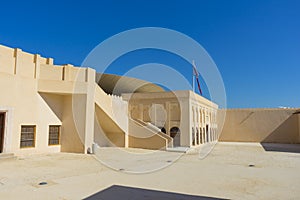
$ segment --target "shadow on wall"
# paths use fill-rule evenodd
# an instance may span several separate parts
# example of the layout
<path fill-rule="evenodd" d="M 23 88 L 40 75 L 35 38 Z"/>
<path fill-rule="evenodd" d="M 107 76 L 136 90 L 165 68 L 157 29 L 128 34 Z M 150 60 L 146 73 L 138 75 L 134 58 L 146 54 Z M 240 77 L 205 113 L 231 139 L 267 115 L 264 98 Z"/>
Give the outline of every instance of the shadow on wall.
<path fill-rule="evenodd" d="M 143 200 L 163 200 L 167 199 L 178 200 L 214 200 L 219 199 L 221 198 L 217 198 L 200 196 L 189 195 L 176 193 L 166 192 L 154 190 L 143 189 L 130 187 L 115 185 L 112 186 L 101 191 L 86 198 L 86 200 L 114 200 L 118 199 Z"/>
<path fill-rule="evenodd" d="M 221 110 L 217 113 L 221 115 L 226 113 L 226 117 L 224 125 L 219 138 L 219 141 L 224 142 L 245 142 L 268 143 L 293 144 L 299 144 L 300 140 L 300 117 L 299 110 L 295 109 L 278 109 L 237 109 Z"/>
<path fill-rule="evenodd" d="M 99 127 L 94 130 L 98 130 L 99 132 L 95 133 L 100 135 L 96 136 L 95 137 L 96 143 L 101 145 L 102 141 L 97 139 L 105 138 L 105 141 L 107 141 L 105 146 L 118 147 L 125 147 L 125 134 L 120 127 L 116 124 L 114 120 L 109 117 L 98 105 L 95 105 L 96 122 Z M 100 132 L 99 130 L 100 126 L 102 130 Z"/>
<path fill-rule="evenodd" d="M 300 153 L 300 144 L 283 144 L 267 143 L 261 143 L 261 144 L 265 151 L 270 151 L 281 152 L 296 153 Z"/>
<path fill-rule="evenodd" d="M 299 129 L 298 120 L 299 114 L 296 114 L 294 113 L 286 120 L 282 123 L 266 137 L 260 142 L 265 143 L 285 143 L 292 144 L 299 143 Z"/>
<path fill-rule="evenodd" d="M 285 152 L 292 153 L 300 153 L 300 143 L 299 145 L 300 139 L 300 112 L 299 110 L 294 113 L 285 121 L 279 126 L 268 136 L 261 142 L 261 144 L 265 151 Z M 279 144 L 273 143 L 271 142 L 275 142 L 279 139 L 284 140 L 284 138 L 287 138 L 286 130 L 289 130 L 291 126 L 292 127 L 297 127 L 297 123 L 298 125 L 298 131 L 297 129 L 293 130 L 295 131 L 296 138 L 295 138 L 287 144 Z M 291 143 L 299 143 L 297 144 L 289 144 Z M 297 137 L 298 134 L 298 139 Z"/>

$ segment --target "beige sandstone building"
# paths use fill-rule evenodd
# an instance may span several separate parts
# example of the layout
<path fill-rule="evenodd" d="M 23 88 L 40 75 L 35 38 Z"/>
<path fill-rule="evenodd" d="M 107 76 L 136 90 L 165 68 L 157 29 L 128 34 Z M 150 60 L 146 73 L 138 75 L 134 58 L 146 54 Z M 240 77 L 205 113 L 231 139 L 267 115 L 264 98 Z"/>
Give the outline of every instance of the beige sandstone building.
<path fill-rule="evenodd" d="M 217 127 L 217 114 L 218 106 L 212 102 L 190 91 L 164 91 L 161 87 L 145 81 L 132 78 L 97 74 L 94 69 L 77 67 L 70 65 L 57 66 L 53 64 L 53 58 L 44 58 L 37 54 L 24 53 L 21 49 L 13 49 L 0 45 L 0 87 L 1 91 L 0 104 L 0 153 L 13 153 L 17 155 L 25 154 L 51 152 L 77 152 L 82 153 L 93 152 L 94 143 L 101 147 L 108 147 L 112 146 L 154 149 L 165 149 L 177 147 L 193 147 L 209 142 L 217 141 L 218 136 Z M 122 83 L 116 92 L 113 86 L 118 83 Z"/>
<path fill-rule="evenodd" d="M 234 142 L 289 143 L 300 143 L 300 110 L 295 108 L 287 109 L 240 109 L 222 110 L 214 103 L 190 91 L 165 91 L 157 85 L 142 80 L 114 75 L 100 74 L 90 68 L 75 67 L 71 65 L 58 66 L 53 64 L 53 58 L 44 58 L 37 54 L 32 54 L 0 45 L 0 153 L 14 153 L 15 155 L 51 152 L 73 152 L 84 153 L 93 152 L 94 146 L 107 147 L 122 147 L 170 150 L 179 147 L 196 147 L 202 144 L 219 141 Z"/>

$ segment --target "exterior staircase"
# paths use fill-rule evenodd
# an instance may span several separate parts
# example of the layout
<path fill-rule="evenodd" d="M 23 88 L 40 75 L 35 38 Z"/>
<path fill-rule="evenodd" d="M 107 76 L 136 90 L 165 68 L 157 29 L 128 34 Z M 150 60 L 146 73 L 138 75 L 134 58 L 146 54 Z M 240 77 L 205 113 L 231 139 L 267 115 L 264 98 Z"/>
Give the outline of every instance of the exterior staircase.
<path fill-rule="evenodd" d="M 161 131 L 159 128 L 152 124 L 147 122 L 145 122 L 139 119 L 131 119 L 129 120 L 135 123 L 135 124 L 144 129 L 144 131 L 148 131 L 152 133 L 154 135 L 156 135 L 161 138 L 167 141 L 167 147 L 166 145 L 165 149 L 169 148 L 173 148 L 173 138 L 169 136 L 162 132 Z"/>

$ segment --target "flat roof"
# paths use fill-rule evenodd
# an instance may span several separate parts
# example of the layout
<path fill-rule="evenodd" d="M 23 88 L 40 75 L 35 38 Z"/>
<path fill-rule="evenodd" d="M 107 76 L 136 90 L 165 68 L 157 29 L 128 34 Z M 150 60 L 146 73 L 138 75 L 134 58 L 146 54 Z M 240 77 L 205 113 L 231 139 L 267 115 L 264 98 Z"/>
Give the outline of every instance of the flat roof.
<path fill-rule="evenodd" d="M 178 90 L 176 91 L 164 91 L 160 92 L 142 93 L 132 93 L 123 93 L 122 96 L 124 100 L 128 100 L 132 98 L 135 99 L 158 99 L 177 98 L 181 99 L 188 98 L 189 98 L 197 102 L 199 102 L 205 105 L 213 107 L 218 108 L 218 105 L 206 98 L 197 94 L 190 90 Z"/>
<path fill-rule="evenodd" d="M 96 76 L 96 81 L 101 88 L 107 93 L 109 94 L 120 95 L 123 93 L 142 93 L 157 92 L 161 92 L 165 90 L 161 87 L 153 83 L 145 81 L 140 79 L 123 76 L 116 75 L 110 74 L 97 73 Z"/>

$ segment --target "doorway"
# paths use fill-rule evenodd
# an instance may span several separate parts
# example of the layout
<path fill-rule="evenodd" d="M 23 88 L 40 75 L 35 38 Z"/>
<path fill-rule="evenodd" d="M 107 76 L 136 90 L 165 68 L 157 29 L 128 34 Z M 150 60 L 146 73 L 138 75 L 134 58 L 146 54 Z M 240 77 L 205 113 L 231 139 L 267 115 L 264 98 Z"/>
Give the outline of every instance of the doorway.
<path fill-rule="evenodd" d="M 4 138 L 5 122 L 5 113 L 0 113 L 0 153 L 4 152 L 3 151 L 4 145 Z"/>
<path fill-rule="evenodd" d="M 176 147 L 180 146 L 180 129 L 177 127 L 172 127 L 170 130 L 170 135 L 173 139 L 173 146 Z"/>
<path fill-rule="evenodd" d="M 210 142 L 209 135 L 210 137 L 209 129 L 209 125 L 206 125 L 206 142 Z"/>

